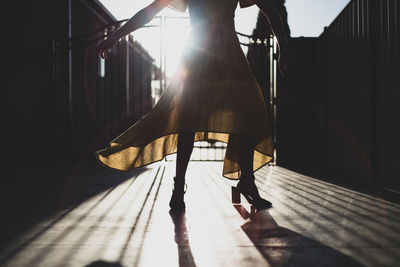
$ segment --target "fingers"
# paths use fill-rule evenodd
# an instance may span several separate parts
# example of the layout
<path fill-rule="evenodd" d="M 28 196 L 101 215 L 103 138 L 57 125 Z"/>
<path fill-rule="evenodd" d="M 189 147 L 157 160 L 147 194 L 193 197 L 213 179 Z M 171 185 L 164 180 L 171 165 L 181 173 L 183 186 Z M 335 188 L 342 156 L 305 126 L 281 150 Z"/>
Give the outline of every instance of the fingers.
<path fill-rule="evenodd" d="M 96 47 L 97 52 L 100 57 L 104 59 L 107 57 L 108 51 L 116 42 L 114 43 L 113 44 L 111 39 L 100 40 Z"/>
<path fill-rule="evenodd" d="M 105 47 L 104 40 L 100 40 L 102 41 L 99 41 L 96 47 L 97 52 L 98 56 L 104 59 L 107 57 L 107 50 L 109 49 L 105 49 Z"/>
<path fill-rule="evenodd" d="M 105 59 L 107 56 L 107 50 L 100 50 L 99 55 L 101 58 Z"/>

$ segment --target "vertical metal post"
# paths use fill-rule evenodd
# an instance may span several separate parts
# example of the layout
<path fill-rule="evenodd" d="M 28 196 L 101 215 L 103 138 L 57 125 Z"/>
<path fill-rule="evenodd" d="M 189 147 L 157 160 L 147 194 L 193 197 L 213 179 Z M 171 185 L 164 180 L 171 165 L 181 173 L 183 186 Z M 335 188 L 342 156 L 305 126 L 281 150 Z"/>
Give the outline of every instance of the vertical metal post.
<path fill-rule="evenodd" d="M 159 93 L 161 94 L 163 90 L 163 73 L 162 69 L 163 61 L 163 20 L 162 16 L 159 17 L 160 21 L 160 41 L 160 60 L 159 65 L 160 63 L 159 70 L 160 87 L 159 90 L 160 91 Z"/>
<path fill-rule="evenodd" d="M 163 16 L 163 62 L 164 66 L 163 68 L 164 76 L 163 74 L 164 79 L 163 86 L 163 92 L 166 88 L 167 84 L 167 74 L 166 53 L 166 38 L 167 24 L 167 20 L 166 16 Z"/>
<path fill-rule="evenodd" d="M 268 41 L 269 49 L 269 57 L 270 61 L 269 74 L 270 80 L 269 78 L 269 82 L 270 100 L 269 98 L 270 104 L 271 109 L 273 106 L 273 69 L 273 55 L 274 57 L 273 48 L 273 36 L 270 36 Z"/>
<path fill-rule="evenodd" d="M 277 41 L 275 35 L 273 38 L 273 76 L 273 94 L 271 98 L 273 99 L 273 136 L 274 152 L 273 150 L 274 156 L 274 165 L 276 165 L 277 159 L 276 147 L 277 141 L 277 134 L 276 115 L 277 109 L 276 105 L 277 101 L 276 102 L 277 86 L 277 70 L 278 72 L 277 63 L 277 56 L 276 58 L 277 52 Z"/>
<path fill-rule="evenodd" d="M 129 35 L 127 35 L 126 40 L 126 97 L 126 115 L 129 119 L 130 115 L 130 91 L 129 76 L 130 78 L 129 71 L 129 56 L 130 58 L 129 51 Z"/>
<path fill-rule="evenodd" d="M 72 135 L 73 115 L 72 83 L 72 29 L 72 1 L 68 0 L 68 54 L 68 103 L 69 127 L 69 131 L 68 136 L 69 144 L 67 145 L 70 149 L 69 150 L 70 157 L 73 153 L 72 152 L 73 146 L 71 145 L 73 141 L 72 139 Z"/>
<path fill-rule="evenodd" d="M 276 127 L 276 84 L 277 76 L 276 72 L 277 70 L 276 57 L 277 51 L 276 40 L 275 38 L 272 34 L 269 38 L 269 50 L 270 58 L 269 56 L 270 61 L 269 76 L 270 77 L 269 81 L 270 99 L 269 101 L 272 114 L 271 113 L 270 117 L 272 120 L 271 124 L 272 124 L 273 131 L 272 135 L 274 148 L 273 154 L 274 158 L 273 165 L 276 165 L 277 158 L 276 147 L 276 132 L 277 134 Z"/>

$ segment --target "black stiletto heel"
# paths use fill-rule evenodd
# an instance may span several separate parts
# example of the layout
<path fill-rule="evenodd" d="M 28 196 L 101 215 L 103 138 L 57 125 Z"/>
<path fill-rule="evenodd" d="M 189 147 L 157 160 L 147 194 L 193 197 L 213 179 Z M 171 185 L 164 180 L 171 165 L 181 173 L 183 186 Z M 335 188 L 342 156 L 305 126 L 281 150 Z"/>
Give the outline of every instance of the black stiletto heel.
<path fill-rule="evenodd" d="M 241 178 L 237 186 L 236 187 L 232 186 L 232 203 L 237 204 L 241 203 L 240 198 L 240 194 L 241 194 L 245 197 L 249 204 L 253 205 L 255 209 L 259 210 L 266 209 L 272 207 L 272 203 L 264 199 L 259 195 L 258 190 L 254 182 L 254 179 L 249 178 L 243 179 Z"/>
<path fill-rule="evenodd" d="M 232 203 L 235 204 L 240 204 L 241 202 L 240 192 L 237 187 L 233 186 L 232 187 Z"/>
<path fill-rule="evenodd" d="M 177 180 L 175 176 L 174 178 L 174 186 L 173 191 L 169 204 L 171 211 L 181 211 L 185 210 L 185 204 L 183 198 L 185 197 L 183 197 L 186 191 L 186 184 L 184 181 L 184 179 L 181 179 Z"/>

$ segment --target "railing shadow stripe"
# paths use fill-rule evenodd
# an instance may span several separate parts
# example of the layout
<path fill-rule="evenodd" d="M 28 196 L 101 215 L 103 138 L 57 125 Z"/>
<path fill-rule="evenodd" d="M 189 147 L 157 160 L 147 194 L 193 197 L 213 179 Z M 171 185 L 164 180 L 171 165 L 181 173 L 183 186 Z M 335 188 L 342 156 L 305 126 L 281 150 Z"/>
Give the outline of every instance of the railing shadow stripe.
<path fill-rule="evenodd" d="M 22 250 L 35 240 L 36 240 L 55 225 L 63 219 L 74 210 L 79 206 L 79 204 L 75 204 L 69 208 L 59 216 L 57 215 L 56 219 L 52 221 L 49 225 L 45 227 L 36 234 L 25 241 L 6 255 L 1 261 L 1 262 L 5 262 L 4 263 L 8 261 L 20 251 Z M 95 208 L 118 186 L 117 184 L 110 189 L 105 192 L 89 209 L 89 210 L 93 210 Z M 80 217 L 74 222 L 76 223 L 85 218 L 86 216 L 84 215 Z"/>
<path fill-rule="evenodd" d="M 359 233 L 354 229 L 350 228 L 347 226 L 342 224 L 337 220 L 324 214 L 323 212 L 310 206 L 305 207 L 314 214 L 319 216 L 323 218 L 327 221 L 336 223 L 336 224 L 341 226 L 341 229 L 348 231 L 346 232 L 351 232 L 351 233 L 367 243 L 371 246 L 374 247 L 381 247 L 381 244 L 378 243 L 374 240 L 369 239 Z M 281 194 L 285 196 L 286 198 L 290 200 L 295 204 L 299 206 L 303 206 L 304 208 L 304 204 L 297 199 L 293 197 L 292 198 L 289 194 L 285 193 L 285 190 L 281 190 Z M 317 206 L 324 207 L 324 209 L 328 210 L 332 212 L 336 213 L 334 210 L 323 206 L 319 203 L 308 199 L 309 201 L 313 203 Z M 293 193 L 303 198 L 305 197 L 293 191 L 290 192 Z M 270 195 L 265 189 L 261 188 L 262 192 L 267 194 Z M 349 217 L 342 214 L 341 216 L 344 217 L 348 218 Z M 398 246 L 397 242 L 394 244 Z"/>
<path fill-rule="evenodd" d="M 326 192 L 321 191 L 312 187 L 308 186 L 308 184 L 302 182 L 296 181 L 289 179 L 292 184 L 285 182 L 286 178 L 282 178 L 276 177 L 273 179 L 281 182 L 289 186 L 291 186 L 297 189 L 305 192 L 310 195 L 314 196 L 322 200 L 326 201 L 339 207 L 352 212 L 362 217 L 370 219 L 368 216 L 359 212 L 355 209 L 352 209 L 347 206 L 346 207 L 336 202 L 331 201 L 316 194 L 310 191 L 315 191 L 320 193 L 322 194 L 326 194 Z M 366 207 L 361 206 L 354 203 L 338 198 L 334 198 L 339 201 L 360 209 L 362 209 L 379 216 L 391 217 L 391 221 L 398 222 L 394 216 L 390 216 L 393 214 L 387 214 L 389 213 L 383 214 L 378 212 L 378 210 L 382 210 L 383 209 L 372 210 Z M 294 184 L 299 184 L 309 189 L 309 191 L 299 187 Z M 400 229 L 394 229 L 391 225 L 387 225 L 388 228 L 389 226 L 392 230 L 396 231 L 400 230 Z M 350 198 L 351 200 L 356 201 L 358 200 L 355 198 Z M 378 222 L 375 218 L 371 219 L 376 222 Z M 329 197 L 334 197 L 334 195 L 329 195 Z M 380 224 L 383 221 L 379 221 Z"/>
<path fill-rule="evenodd" d="M 378 221 L 373 217 L 364 215 L 359 213 L 355 211 L 351 211 L 352 213 L 364 218 L 367 221 L 373 221 L 384 228 L 387 228 L 382 231 L 378 230 L 366 225 L 365 221 L 357 219 L 352 216 L 345 215 L 345 213 L 341 213 L 329 207 L 327 207 L 316 201 L 304 196 L 296 191 L 303 191 L 303 190 L 293 184 L 289 184 L 298 190 L 294 191 L 289 191 L 306 200 L 318 205 L 325 209 L 337 214 L 342 218 L 346 218 L 347 220 L 352 221 L 363 227 L 368 230 L 375 233 L 386 237 L 386 239 L 390 240 L 394 244 L 399 246 L 400 242 L 388 236 L 384 232 L 384 230 L 389 229 L 397 233 L 400 230 L 394 228 L 387 224 L 381 225 L 385 223 L 382 221 Z M 312 193 L 304 191 L 309 195 L 313 195 L 324 201 L 328 202 L 340 208 L 347 210 L 345 207 L 334 202 L 320 197 Z M 279 185 L 275 180 L 271 182 L 279 186 Z M 288 183 L 280 182 L 283 184 L 289 185 Z M 284 190 L 286 186 L 282 186 L 282 190 Z M 379 228 L 382 229 L 382 227 Z"/>
<path fill-rule="evenodd" d="M 34 258 L 29 261 L 34 262 L 40 262 L 40 259 L 43 258 L 50 253 L 53 249 L 55 244 L 61 241 L 65 238 L 74 230 L 79 227 L 78 223 L 82 221 L 89 216 L 100 203 L 108 196 L 109 196 L 112 191 L 121 184 L 115 186 L 104 196 L 92 206 L 88 210 L 88 211 L 78 218 L 69 226 L 56 237 L 52 243 L 41 249 L 40 253 L 36 254 Z M 119 202 L 122 197 L 129 189 L 137 179 L 142 173 L 141 173 L 133 177 L 131 182 L 128 184 L 124 190 L 114 202 L 110 206 L 99 218 L 104 218 L 114 205 Z M 99 226 L 97 225 L 91 229 L 91 231 L 85 234 L 84 237 L 90 236 L 90 234 Z"/>
<path fill-rule="evenodd" d="M 143 234 L 141 238 L 140 244 L 138 248 L 137 255 L 133 264 L 133 266 L 137 266 L 139 265 L 139 261 L 141 257 L 141 253 L 143 248 L 145 239 L 150 222 L 153 214 L 154 208 L 158 194 L 159 194 L 160 188 L 164 177 L 165 171 L 166 166 L 163 166 L 163 169 L 160 175 L 160 177 L 153 200 L 152 205 L 151 205 L 148 217 L 146 221 L 146 224 L 143 230 Z M 155 181 L 157 179 L 157 175 L 156 177 Z"/>
<path fill-rule="evenodd" d="M 392 211 L 398 213 L 399 213 L 400 205 L 391 202 L 377 197 L 375 197 L 362 193 L 342 187 L 338 185 L 320 180 L 315 178 L 310 177 L 288 170 L 282 171 L 280 167 L 276 168 L 278 169 L 274 169 L 274 173 L 283 175 L 286 177 L 290 177 L 293 175 L 297 176 L 293 179 L 300 179 L 304 180 L 309 183 L 332 191 L 346 197 L 354 197 L 351 195 L 357 195 L 363 198 L 368 199 L 374 203 L 380 201 L 384 203 L 388 206 L 394 207 L 397 211 Z M 358 199 L 359 202 L 363 202 L 367 204 L 371 205 L 371 203 L 361 199 Z M 330 188 L 325 188 L 324 185 L 329 187 Z M 381 205 L 376 207 L 381 208 Z"/>
<path fill-rule="evenodd" d="M 157 179 L 161 166 L 159 165 L 158 169 L 147 193 L 141 207 L 135 220 L 127 237 L 120 253 L 118 259 L 120 261 L 122 260 L 129 245 L 129 243 L 136 229 L 136 227 L 143 213 L 145 205 L 150 195 L 150 193 L 152 189 L 154 186 L 155 182 Z M 162 167 L 165 168 L 165 166 Z"/>

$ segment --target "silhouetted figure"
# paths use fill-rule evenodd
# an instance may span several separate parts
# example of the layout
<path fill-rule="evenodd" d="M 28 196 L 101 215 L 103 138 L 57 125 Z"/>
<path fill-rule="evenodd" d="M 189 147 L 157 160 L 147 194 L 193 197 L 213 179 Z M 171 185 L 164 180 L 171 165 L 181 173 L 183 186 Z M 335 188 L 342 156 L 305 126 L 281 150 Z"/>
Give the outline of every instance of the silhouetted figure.
<path fill-rule="evenodd" d="M 167 6 L 183 12 L 188 6 L 192 29 L 186 49 L 183 54 L 180 67 L 167 88 L 154 108 L 150 113 L 111 142 L 110 147 L 97 152 L 98 160 L 111 168 L 128 171 L 163 159 L 166 155 L 177 152 L 175 184 L 170 202 L 171 210 L 185 210 L 184 198 L 186 169 L 193 149 L 193 141 L 208 140 L 217 140 L 227 143 L 223 172 L 223 177 L 240 180 L 234 192 L 240 192 L 254 206 L 259 209 L 271 207 L 271 202 L 261 198 L 255 184 L 253 172 L 265 165 L 273 159 L 273 147 L 267 111 L 259 86 L 253 79 L 253 75 L 240 46 L 234 26 L 234 14 L 238 0 L 157 0 L 137 13 L 125 24 L 106 39 L 98 44 L 98 51 L 101 57 L 107 57 L 107 50 L 121 38 L 150 21 L 160 11 Z M 288 38 L 281 16 L 270 0 L 239 0 L 240 6 L 245 7 L 256 4 L 268 18 L 278 40 L 281 53 L 286 54 Z M 282 73 L 285 69 L 285 61 L 283 57 L 279 66 Z"/>
<path fill-rule="evenodd" d="M 264 15 L 262 11 L 261 10 L 258 14 L 257 23 L 256 22 L 256 27 L 253 31 L 253 36 L 255 36 L 261 38 L 266 38 L 273 34 L 273 29 L 269 22 L 267 17 Z M 271 0 L 271 2 L 279 14 L 281 18 L 284 25 L 285 34 L 290 37 L 290 28 L 288 24 L 288 18 L 287 11 L 285 5 L 286 0 Z"/>

